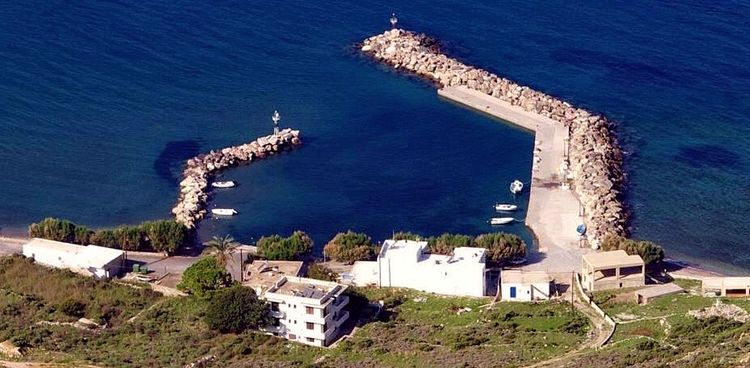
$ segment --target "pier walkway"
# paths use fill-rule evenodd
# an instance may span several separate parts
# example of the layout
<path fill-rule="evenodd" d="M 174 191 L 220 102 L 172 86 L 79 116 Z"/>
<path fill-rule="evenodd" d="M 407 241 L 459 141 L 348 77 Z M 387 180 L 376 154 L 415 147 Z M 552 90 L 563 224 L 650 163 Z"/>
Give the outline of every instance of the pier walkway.
<path fill-rule="evenodd" d="M 541 115 L 526 111 L 522 108 L 486 94 L 463 86 L 439 88 L 438 93 L 441 97 L 484 113 L 535 133 L 534 161 L 532 168 L 532 181 L 526 223 L 537 238 L 540 254 L 529 257 L 529 264 L 522 267 L 526 270 L 542 270 L 554 273 L 561 273 L 581 270 L 581 255 L 591 251 L 589 248 L 580 248 L 576 227 L 584 221 L 579 214 L 581 205 L 571 189 L 561 188 L 562 178 L 559 169 L 565 159 L 568 129 L 561 123 Z"/>

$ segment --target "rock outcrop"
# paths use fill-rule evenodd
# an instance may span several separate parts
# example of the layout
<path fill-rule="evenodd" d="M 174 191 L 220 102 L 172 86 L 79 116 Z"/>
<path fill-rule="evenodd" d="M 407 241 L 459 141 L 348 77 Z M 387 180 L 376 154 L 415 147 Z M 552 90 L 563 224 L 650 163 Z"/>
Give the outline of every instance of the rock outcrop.
<path fill-rule="evenodd" d="M 436 41 L 425 35 L 399 29 L 393 29 L 365 40 L 361 47 L 362 51 L 396 68 L 420 75 L 442 86 L 464 86 L 484 93 L 537 114 L 553 119 L 568 127 L 570 132 L 570 166 L 573 188 L 585 210 L 585 220 L 590 245 L 596 249 L 605 234 L 626 235 L 627 216 L 621 197 L 624 175 L 622 168 L 622 153 L 613 132 L 613 124 L 603 116 L 582 109 L 549 95 L 518 84 L 487 71 L 464 64 L 441 53 Z"/>
<path fill-rule="evenodd" d="M 206 154 L 202 154 L 187 160 L 186 167 L 183 172 L 183 179 L 180 183 L 180 190 L 179 199 L 172 211 L 177 221 L 191 229 L 195 227 L 196 223 L 205 216 L 207 212 L 205 207 L 208 196 L 207 192 L 212 176 L 219 171 L 243 163 L 249 163 L 254 160 L 263 158 L 281 151 L 290 149 L 301 144 L 298 130 L 284 129 L 277 134 L 258 138 L 254 141 L 242 145 L 224 148 L 216 151 L 213 150 Z"/>

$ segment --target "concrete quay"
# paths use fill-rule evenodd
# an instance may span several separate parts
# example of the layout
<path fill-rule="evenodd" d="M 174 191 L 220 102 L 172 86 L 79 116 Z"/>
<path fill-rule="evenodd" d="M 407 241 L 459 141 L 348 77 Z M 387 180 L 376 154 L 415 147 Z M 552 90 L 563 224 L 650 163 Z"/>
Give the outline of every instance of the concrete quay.
<path fill-rule="evenodd" d="M 463 86 L 445 87 L 438 90 L 438 95 L 444 98 L 531 131 L 535 134 L 534 157 L 532 169 L 532 180 L 526 224 L 536 236 L 539 248 L 539 254 L 533 255 L 525 269 L 532 270 L 544 270 L 552 273 L 571 272 L 580 268 L 580 255 L 592 251 L 589 247 L 580 247 L 579 237 L 575 230 L 577 226 L 583 222 L 583 217 L 579 215 L 581 204 L 571 189 L 562 187 L 563 178 L 559 169 L 565 160 L 568 136 L 568 129 L 560 123 L 542 115 L 531 113 L 520 107 L 483 93 Z"/>

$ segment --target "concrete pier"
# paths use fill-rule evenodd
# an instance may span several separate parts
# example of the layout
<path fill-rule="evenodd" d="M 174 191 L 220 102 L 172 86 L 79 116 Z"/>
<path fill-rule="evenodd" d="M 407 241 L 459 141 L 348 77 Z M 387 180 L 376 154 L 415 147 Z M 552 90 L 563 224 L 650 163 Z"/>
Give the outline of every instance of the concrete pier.
<path fill-rule="evenodd" d="M 572 190 L 561 187 L 563 180 L 559 169 L 565 159 L 568 136 L 568 129 L 562 124 L 544 116 L 526 111 L 522 108 L 475 90 L 462 86 L 439 88 L 438 93 L 441 97 L 492 116 L 535 133 L 534 157 L 532 169 L 532 182 L 526 220 L 526 224 L 537 237 L 540 255 L 524 269 L 544 270 L 550 272 L 568 272 L 580 268 L 580 255 L 590 251 L 590 248 L 580 248 L 578 235 L 574 229 L 585 220 L 579 214 L 581 204 Z"/>

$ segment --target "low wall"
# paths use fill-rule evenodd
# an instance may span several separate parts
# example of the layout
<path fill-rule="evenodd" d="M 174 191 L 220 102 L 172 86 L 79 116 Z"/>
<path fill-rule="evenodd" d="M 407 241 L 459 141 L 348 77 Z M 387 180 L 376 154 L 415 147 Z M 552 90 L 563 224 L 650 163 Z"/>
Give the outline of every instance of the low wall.
<path fill-rule="evenodd" d="M 598 248 L 601 240 L 607 234 L 626 236 L 627 217 L 620 196 L 624 180 L 622 165 L 622 153 L 613 132 L 613 124 L 603 116 L 589 112 L 549 95 L 515 83 L 490 72 L 467 65 L 440 52 L 438 44 L 435 40 L 425 35 L 399 29 L 394 29 L 364 40 L 361 47 L 362 51 L 392 66 L 424 77 L 442 86 L 465 86 L 524 109 L 556 121 L 568 128 L 570 139 L 568 146 L 571 176 L 575 192 L 583 206 L 588 238 L 592 247 Z"/>

